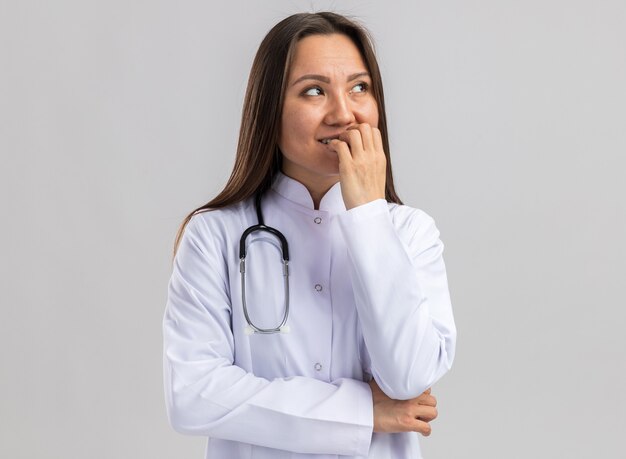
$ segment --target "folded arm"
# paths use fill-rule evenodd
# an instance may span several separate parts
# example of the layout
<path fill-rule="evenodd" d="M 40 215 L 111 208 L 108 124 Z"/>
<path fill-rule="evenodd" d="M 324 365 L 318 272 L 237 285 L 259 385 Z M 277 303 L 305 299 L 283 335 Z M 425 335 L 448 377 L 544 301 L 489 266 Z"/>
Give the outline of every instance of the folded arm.
<path fill-rule="evenodd" d="M 219 269 L 224 263 L 222 254 L 212 245 L 209 238 L 198 235 L 207 228 L 196 216 L 187 227 L 176 257 L 168 292 L 168 300 L 163 324 L 164 342 L 164 382 L 168 417 L 173 427 L 181 433 L 202 435 L 301 453 L 352 455 L 368 455 L 373 425 L 372 393 L 367 383 L 350 379 L 341 379 L 328 383 L 311 378 L 299 377 L 269 380 L 255 376 L 234 364 L 234 342 L 230 324 L 230 300 L 224 272 Z"/>

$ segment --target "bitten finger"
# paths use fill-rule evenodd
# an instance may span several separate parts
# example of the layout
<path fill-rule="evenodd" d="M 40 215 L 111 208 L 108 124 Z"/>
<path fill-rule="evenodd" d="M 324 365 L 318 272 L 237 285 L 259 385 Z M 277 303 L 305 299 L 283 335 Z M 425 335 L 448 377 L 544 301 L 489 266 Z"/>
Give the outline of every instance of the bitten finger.
<path fill-rule="evenodd" d="M 332 150 L 336 152 L 338 156 L 340 164 L 340 168 L 348 166 L 352 160 L 352 156 L 350 150 L 350 148 L 346 142 L 338 139 L 333 139 L 328 144 Z"/>
<path fill-rule="evenodd" d="M 348 144 L 350 153 L 353 157 L 357 156 L 361 154 L 363 150 L 363 144 L 361 135 L 360 131 L 356 128 L 351 128 L 339 135 L 339 139 L 347 144 Z"/>

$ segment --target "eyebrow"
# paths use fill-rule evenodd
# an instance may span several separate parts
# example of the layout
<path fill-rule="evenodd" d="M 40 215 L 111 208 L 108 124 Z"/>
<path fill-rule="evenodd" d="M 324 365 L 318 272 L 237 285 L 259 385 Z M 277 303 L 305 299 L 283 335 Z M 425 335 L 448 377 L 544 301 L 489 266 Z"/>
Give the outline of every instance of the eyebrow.
<path fill-rule="evenodd" d="M 316 74 L 307 74 L 300 77 L 293 82 L 292 86 L 302 81 L 307 80 L 313 80 L 320 81 L 326 83 L 330 83 L 330 78 L 322 75 Z M 349 75 L 346 80 L 348 82 L 365 76 L 369 77 L 370 76 L 368 72 L 360 72 L 353 74 Z"/>

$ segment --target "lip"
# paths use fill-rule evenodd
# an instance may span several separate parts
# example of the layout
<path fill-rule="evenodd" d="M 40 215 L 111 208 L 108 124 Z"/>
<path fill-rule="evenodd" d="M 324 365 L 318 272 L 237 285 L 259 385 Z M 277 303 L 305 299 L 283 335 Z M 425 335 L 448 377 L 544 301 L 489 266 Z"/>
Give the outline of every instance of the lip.
<path fill-rule="evenodd" d="M 357 129 L 358 125 L 352 125 L 354 126 L 350 126 L 343 130 L 330 135 L 318 138 L 317 141 L 323 144 L 328 145 L 328 143 L 324 143 L 325 139 L 329 141 L 335 139 L 339 139 L 340 136 L 346 132 L 353 129 Z"/>

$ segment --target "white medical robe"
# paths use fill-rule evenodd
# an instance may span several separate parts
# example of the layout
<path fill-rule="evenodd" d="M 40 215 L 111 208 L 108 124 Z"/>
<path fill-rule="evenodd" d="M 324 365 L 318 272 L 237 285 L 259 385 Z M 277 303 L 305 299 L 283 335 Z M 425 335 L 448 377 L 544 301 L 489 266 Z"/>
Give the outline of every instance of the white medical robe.
<path fill-rule="evenodd" d="M 164 380 L 167 411 L 172 426 L 181 433 L 208 436 L 207 459 L 253 459 L 363 457 L 381 459 L 421 458 L 417 433 L 373 434 L 372 397 L 368 382 L 373 376 L 383 391 L 394 399 L 414 398 L 431 386 L 450 368 L 454 355 L 456 334 L 442 255 L 443 246 L 432 218 L 422 211 L 378 200 L 346 211 L 338 183 L 327 192 L 316 211 L 309 193 L 302 184 L 280 173 L 261 203 L 266 224 L 282 231 L 289 243 L 290 302 L 289 333 L 265 335 L 245 333 L 238 246 L 242 232 L 257 221 L 253 199 L 228 208 L 196 214 L 186 228 L 174 262 L 164 320 Z M 251 319 L 256 326 L 270 328 L 279 325 L 285 304 L 279 241 L 265 233 L 249 236 L 245 294 Z"/>

